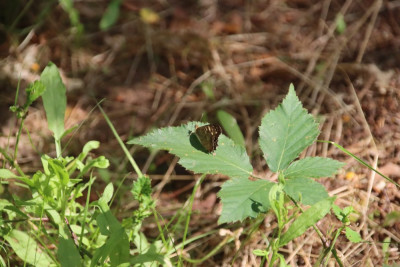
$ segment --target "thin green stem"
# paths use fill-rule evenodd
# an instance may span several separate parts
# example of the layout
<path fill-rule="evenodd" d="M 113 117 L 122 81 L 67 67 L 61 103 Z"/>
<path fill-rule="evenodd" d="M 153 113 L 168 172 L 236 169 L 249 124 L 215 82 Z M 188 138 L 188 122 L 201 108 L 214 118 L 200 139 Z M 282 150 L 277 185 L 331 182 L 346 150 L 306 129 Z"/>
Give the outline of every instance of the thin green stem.
<path fill-rule="evenodd" d="M 163 233 L 164 232 L 159 221 L 158 217 L 157 212 L 154 207 L 152 207 L 153 213 L 155 217 L 155 221 L 157 225 L 158 229 L 160 233 L 161 238 L 164 244 L 164 246 L 167 246 L 168 244 L 166 239 Z"/>
<path fill-rule="evenodd" d="M 191 263 L 198 264 L 203 262 L 214 255 L 215 254 L 226 244 L 234 240 L 234 237 L 230 236 L 226 236 L 222 242 L 221 242 L 213 249 L 206 255 L 202 258 L 198 259 L 191 259 L 184 257 L 185 261 L 187 261 Z"/>
<path fill-rule="evenodd" d="M 17 157 L 18 147 L 19 141 L 23 126 L 24 120 L 24 118 L 22 118 L 21 124 L 20 124 L 16 138 L 15 149 L 14 148 L 13 163 L 14 163 Z"/>
<path fill-rule="evenodd" d="M 60 139 L 55 139 L 56 152 L 57 158 L 60 158 L 62 156 L 61 141 Z"/>
<path fill-rule="evenodd" d="M 114 135 L 125 154 L 135 171 L 138 175 L 140 177 L 144 176 L 136 163 L 130 154 L 129 151 L 119 136 L 111 121 L 109 119 L 107 115 L 104 111 L 100 105 L 98 105 L 98 106 L 104 117 L 107 123 Z"/>
<path fill-rule="evenodd" d="M 190 219 L 191 218 L 193 202 L 194 202 L 195 194 L 197 191 L 197 190 L 204 180 L 206 176 L 204 173 L 196 183 L 194 188 L 193 189 L 192 194 L 190 198 L 188 209 L 188 214 L 186 220 L 185 226 L 182 243 L 182 247 L 181 249 L 183 252 L 184 248 L 186 239 L 188 231 Z M 182 266 L 182 253 L 179 253 L 179 259 L 178 266 Z"/>
<path fill-rule="evenodd" d="M 377 170 L 372 167 L 372 166 L 368 164 L 364 161 L 340 145 L 336 143 L 331 141 L 319 140 L 317 141 L 320 142 L 327 143 L 331 144 L 335 146 L 348 155 L 352 157 L 358 161 L 361 164 L 371 170 L 375 172 L 390 182 L 394 184 L 398 187 L 400 188 L 400 185 L 394 181 Z"/>
<path fill-rule="evenodd" d="M 92 174 L 91 174 L 89 183 L 87 196 L 86 200 L 86 204 L 84 208 L 84 212 L 81 224 L 81 231 L 79 240 L 79 244 L 78 247 L 80 248 L 82 245 L 84 233 L 85 228 L 86 224 L 85 220 L 87 217 L 88 209 L 90 202 L 91 189 L 93 182 L 93 178 Z"/>
<path fill-rule="evenodd" d="M 333 243 L 328 245 L 328 243 L 324 235 L 323 234 L 316 225 L 312 225 L 313 229 L 315 230 L 319 237 L 322 243 L 324 248 L 328 248 L 329 247 L 330 251 L 331 249 L 336 260 L 340 267 L 343 267 L 343 264 L 338 256 L 334 247 L 334 241 Z M 288 196 L 291 200 L 296 206 L 298 208 L 302 211 L 300 212 L 304 212 L 304 211 L 300 205 L 291 197 L 288 194 Z"/>

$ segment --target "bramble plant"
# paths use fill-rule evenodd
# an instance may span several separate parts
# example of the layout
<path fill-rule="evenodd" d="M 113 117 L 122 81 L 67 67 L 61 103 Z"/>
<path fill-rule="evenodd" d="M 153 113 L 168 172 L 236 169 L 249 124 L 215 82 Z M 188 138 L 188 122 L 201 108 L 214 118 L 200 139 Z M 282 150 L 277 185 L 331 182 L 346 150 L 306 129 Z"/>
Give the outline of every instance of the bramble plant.
<path fill-rule="evenodd" d="M 310 157 L 295 160 L 303 150 L 315 142 L 319 134 L 318 125 L 310 114 L 302 107 L 301 103 L 295 94 L 293 85 L 291 85 L 288 94 L 281 104 L 274 110 L 265 115 L 259 128 L 259 143 L 265 159 L 270 170 L 278 174 L 278 184 L 253 175 L 249 158 L 244 147 L 236 144 L 230 139 L 224 135 L 219 135 L 218 146 L 213 153 L 205 153 L 197 143 L 193 133 L 196 127 L 205 124 L 200 122 L 193 122 L 177 127 L 170 127 L 156 130 L 142 137 L 134 139 L 127 143 L 141 145 L 154 149 L 164 149 L 180 158 L 179 162 L 183 167 L 196 173 L 213 174 L 224 174 L 232 178 L 224 183 L 218 195 L 221 199 L 223 207 L 219 220 L 220 224 L 238 221 L 242 221 L 247 218 L 255 218 L 260 214 L 272 210 L 276 215 L 278 222 L 277 234 L 274 241 L 269 242 L 269 247 L 263 251 L 255 251 L 255 254 L 269 258 L 271 267 L 279 257 L 281 265 L 285 260 L 277 250 L 303 233 L 326 215 L 332 206 L 334 198 L 329 197 L 323 185 L 311 179 L 332 176 L 344 164 L 330 158 Z M 295 219 L 288 217 L 288 209 L 286 205 L 286 199 L 290 199 L 300 208 L 299 203 L 306 205 L 312 206 Z M 289 229 L 284 232 L 284 226 L 290 223 Z"/>

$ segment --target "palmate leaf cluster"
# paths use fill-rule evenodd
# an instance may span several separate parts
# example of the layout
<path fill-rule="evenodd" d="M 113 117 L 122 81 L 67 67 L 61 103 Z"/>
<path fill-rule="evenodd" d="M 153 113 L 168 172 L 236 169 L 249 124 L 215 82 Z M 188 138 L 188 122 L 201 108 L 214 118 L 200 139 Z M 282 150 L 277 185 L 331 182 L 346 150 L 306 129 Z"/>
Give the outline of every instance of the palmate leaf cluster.
<path fill-rule="evenodd" d="M 179 162 L 183 167 L 196 173 L 217 174 L 223 174 L 232 178 L 224 183 L 218 195 L 222 199 L 223 209 L 219 219 L 219 223 L 241 221 L 249 217 L 255 218 L 259 213 L 268 211 L 271 207 L 268 195 L 271 188 L 275 183 L 271 182 L 266 179 L 250 179 L 253 169 L 245 149 L 221 133 L 219 137 L 217 149 L 212 153 L 206 153 L 201 150 L 194 134 L 195 127 L 205 125 L 200 122 L 191 122 L 177 127 L 169 127 L 155 130 L 144 136 L 133 139 L 128 143 L 141 145 L 152 149 L 167 150 L 180 158 Z M 343 163 L 328 158 L 314 157 L 308 157 L 296 160 L 302 151 L 316 141 L 319 134 L 318 125 L 313 118 L 303 107 L 295 93 L 293 86 L 291 86 L 288 94 L 279 106 L 265 115 L 259 128 L 259 142 L 263 155 L 270 170 L 280 175 L 284 184 L 283 191 L 293 199 L 307 205 L 312 205 L 329 197 L 323 186 L 311 178 L 328 177 L 336 173 Z"/>

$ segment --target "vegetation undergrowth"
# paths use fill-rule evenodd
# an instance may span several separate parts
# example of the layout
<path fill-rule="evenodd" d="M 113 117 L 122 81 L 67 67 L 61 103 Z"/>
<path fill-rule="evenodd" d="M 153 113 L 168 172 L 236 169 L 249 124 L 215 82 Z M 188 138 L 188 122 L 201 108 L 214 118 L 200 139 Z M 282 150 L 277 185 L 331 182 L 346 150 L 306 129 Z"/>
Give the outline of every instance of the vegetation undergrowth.
<path fill-rule="evenodd" d="M 178 156 L 180 165 L 196 173 L 211 174 L 223 174 L 232 178 L 224 183 L 218 195 L 223 205 L 221 214 L 218 220 L 219 224 L 241 221 L 247 218 L 255 218 L 270 211 L 274 213 L 278 222 L 275 236 L 270 237 L 267 247 L 263 250 L 254 250 L 254 254 L 263 258 L 261 266 L 266 262 L 272 267 L 278 260 L 281 266 L 286 266 L 284 255 L 278 250 L 303 233 L 312 226 L 320 238 L 324 248 L 321 252 L 316 266 L 328 264 L 331 254 L 339 265 L 344 266 L 335 250 L 335 243 L 342 230 L 345 230 L 347 239 L 352 242 L 362 242 L 360 235 L 349 227 L 350 223 L 349 217 L 353 211 L 352 206 L 342 209 L 333 204 L 335 197 L 329 197 L 324 187 L 312 179 L 333 176 L 344 164 L 331 158 L 311 157 L 297 159 L 300 153 L 315 142 L 319 134 L 318 125 L 313 118 L 302 106 L 291 84 L 288 94 L 281 104 L 274 110 L 265 115 L 259 128 L 259 144 L 269 169 L 278 175 L 277 183 L 255 176 L 248 156 L 244 147 L 243 138 L 238 138 L 235 130 L 234 141 L 223 135 L 219 136 L 217 149 L 211 153 L 205 150 L 195 133 L 197 128 L 208 124 L 200 122 L 193 122 L 177 127 L 169 127 L 156 130 L 142 137 L 134 139 L 127 143 L 140 145 L 153 149 L 164 149 Z M 315 224 L 328 214 L 331 208 L 336 216 L 343 225 L 334 231 L 327 238 L 318 228 Z M 369 168 L 373 170 L 392 183 L 397 184 L 339 145 L 328 141 L 321 141 L 331 143 Z M 225 129 L 226 121 L 230 118 L 224 118 L 221 123 Z M 306 210 L 302 209 L 301 204 L 311 206 Z M 179 263 L 183 263 L 181 257 Z"/>
<path fill-rule="evenodd" d="M 278 176 L 278 181 L 274 182 L 255 176 L 244 146 L 243 138 L 235 132 L 233 140 L 224 135 L 218 135 L 218 145 L 214 151 L 205 151 L 196 133 L 196 127 L 207 125 L 200 122 L 190 122 L 181 126 L 158 129 L 142 137 L 132 139 L 128 144 L 138 144 L 153 149 L 164 149 L 180 158 L 179 163 L 187 169 L 204 175 L 197 182 L 187 206 L 187 213 L 177 213 L 176 223 L 184 221 L 184 236 L 174 236 L 175 227 L 169 223 L 162 226 L 160 216 L 155 209 L 156 204 L 151 195 L 152 191 L 150 179 L 141 172 L 104 112 L 104 116 L 138 176 L 131 189 L 132 198 L 139 202 L 139 207 L 120 223 L 112 212 L 111 206 L 114 194 L 114 185 L 109 182 L 98 201 L 90 201 L 90 192 L 96 178 L 93 174 L 94 170 L 108 168 L 110 162 L 103 156 L 92 158 L 89 152 L 101 145 L 96 141 L 89 141 L 77 157 L 63 156 L 62 138 L 77 128 L 64 129 L 64 118 L 66 106 L 66 91 L 55 64 L 49 64 L 43 72 L 40 79 L 26 89 L 27 98 L 23 106 L 14 105 L 11 109 L 20 120 L 19 136 L 24 128 L 24 122 L 29 106 L 38 98 L 42 96 L 49 128 L 53 133 L 56 150 L 56 158 L 41 154 L 42 168 L 31 175 L 24 173 L 17 163 L 18 140 L 13 156 L 5 149 L 0 150 L 6 161 L 17 173 L 5 168 L 0 169 L 2 184 L 16 181 L 19 186 L 26 188 L 30 193 L 23 199 L 13 194 L 9 200 L 1 199 L 2 215 L 0 233 L 3 239 L 3 247 L 0 262 L 3 266 L 13 266 L 23 260 L 24 265 L 43 266 L 168 266 L 200 263 L 217 252 L 226 243 L 232 241 L 231 236 L 201 259 L 191 259 L 183 253 L 184 247 L 195 240 L 211 234 L 210 232 L 194 237 L 187 236 L 195 193 L 207 174 L 223 174 L 232 178 L 224 183 L 218 195 L 221 199 L 223 207 L 219 220 L 220 224 L 257 218 L 271 211 L 276 215 L 277 225 L 274 236 L 268 237 L 268 244 L 264 249 L 254 250 L 254 254 L 262 258 L 261 264 L 286 266 L 285 256 L 280 249 L 312 227 L 319 236 L 323 245 L 317 264 L 326 266 L 332 256 L 340 266 L 344 266 L 335 249 L 335 244 L 343 229 L 351 242 L 362 242 L 360 235 L 351 229 L 349 217 L 353 211 L 352 207 L 339 208 L 333 204 L 335 198 L 329 196 L 324 187 L 312 179 L 333 176 L 344 164 L 330 158 L 312 157 L 297 159 L 300 153 L 315 142 L 319 134 L 318 125 L 302 106 L 291 84 L 287 96 L 277 108 L 265 115 L 259 128 L 259 143 L 268 167 Z M 326 236 L 317 228 L 316 223 L 326 216 L 331 210 L 343 225 Z M 154 216 L 160 234 L 158 238 L 150 241 L 141 231 L 143 220 L 150 215 Z M 224 121 L 223 126 L 226 130 L 232 118 L 222 112 L 218 115 Z M 87 195 L 84 205 L 78 202 L 76 198 Z M 310 206 L 307 210 L 302 205 Z"/>

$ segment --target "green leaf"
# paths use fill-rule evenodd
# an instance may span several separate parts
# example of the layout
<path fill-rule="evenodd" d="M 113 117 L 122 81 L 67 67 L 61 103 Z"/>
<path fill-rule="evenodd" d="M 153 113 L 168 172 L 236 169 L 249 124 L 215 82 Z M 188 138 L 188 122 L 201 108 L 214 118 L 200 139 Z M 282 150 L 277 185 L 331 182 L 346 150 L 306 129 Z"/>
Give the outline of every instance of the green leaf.
<path fill-rule="evenodd" d="M 391 238 L 390 237 L 386 237 L 383 241 L 382 246 L 382 251 L 386 258 L 388 255 L 386 254 L 388 254 L 390 242 L 391 242 Z"/>
<path fill-rule="evenodd" d="M 48 159 L 49 166 L 50 166 L 54 173 L 59 179 L 61 181 L 62 185 L 66 186 L 68 183 L 70 179 L 69 180 L 69 175 L 62 163 L 59 160 L 55 159 Z"/>
<path fill-rule="evenodd" d="M 75 125 L 70 128 L 64 131 L 64 132 L 60 138 L 61 139 L 63 138 L 75 130 L 77 130 L 79 127 L 79 125 Z"/>
<path fill-rule="evenodd" d="M 138 255 L 133 256 L 130 262 L 133 265 L 142 264 L 139 266 L 147 266 L 143 264 L 147 262 L 151 262 L 154 263 L 149 266 L 157 266 L 159 265 L 154 262 L 158 262 L 164 265 L 165 267 L 165 262 L 164 258 L 165 256 L 159 253 L 157 248 L 156 248 L 153 243 L 146 252 Z"/>
<path fill-rule="evenodd" d="M 35 240 L 28 235 L 24 232 L 14 229 L 7 235 L 3 238 L 9 243 L 13 250 L 17 255 L 20 258 L 24 261 L 34 266 L 41 267 L 47 267 L 54 263 L 48 255 L 38 245 Z"/>
<path fill-rule="evenodd" d="M 99 148 L 100 143 L 101 142 L 92 140 L 93 141 L 88 141 L 84 146 L 81 153 L 78 158 L 81 160 L 83 160 L 91 150 Z"/>
<path fill-rule="evenodd" d="M 345 22 L 343 14 L 339 13 L 338 12 L 336 19 L 335 24 L 336 22 L 336 31 L 340 34 L 344 33 L 344 32 L 346 29 L 346 22 Z"/>
<path fill-rule="evenodd" d="M 349 223 L 350 219 L 350 215 L 354 212 L 354 208 L 352 206 L 348 206 L 342 209 L 339 209 L 341 208 L 334 204 L 332 206 L 332 210 L 339 221 L 340 220 L 343 224 Z"/>
<path fill-rule="evenodd" d="M 345 230 L 345 232 L 347 239 L 353 243 L 358 243 L 363 241 L 363 240 L 358 232 L 355 231 L 348 227 L 346 227 Z"/>
<path fill-rule="evenodd" d="M 342 209 L 338 206 L 334 204 L 332 206 L 332 210 L 335 215 L 339 221 L 343 222 L 344 218 L 346 217 L 343 213 Z"/>
<path fill-rule="evenodd" d="M 279 267 L 290 267 L 290 265 L 287 265 L 285 259 L 285 258 L 282 254 L 278 253 L 277 255 L 279 258 L 280 263 L 279 261 Z"/>
<path fill-rule="evenodd" d="M 27 100 L 25 104 L 24 103 L 24 108 L 26 108 L 30 106 L 33 102 L 45 92 L 46 88 L 44 84 L 40 81 L 35 81 L 34 83 L 30 84 L 28 88 L 26 90 L 27 96 Z"/>
<path fill-rule="evenodd" d="M 169 127 L 156 130 L 144 136 L 130 140 L 127 144 L 138 144 L 149 148 L 169 150 L 169 152 L 180 157 L 179 163 L 184 167 L 197 173 L 220 174 L 224 174 L 232 177 L 247 178 L 252 174 L 252 168 L 248 156 L 244 148 L 234 144 L 232 140 L 221 134 L 219 137 L 217 149 L 212 153 L 204 153 L 201 145 L 196 137 L 193 133 L 196 125 L 201 126 L 206 124 L 199 122 L 190 122 L 188 124 L 176 127 Z"/>
<path fill-rule="evenodd" d="M 74 7 L 74 1 L 72 0 L 59 0 L 59 4 L 60 3 L 62 8 L 66 11 L 69 16 L 70 22 L 75 28 L 74 31 L 78 36 L 82 34 L 84 29 L 83 26 L 83 25 L 80 21 L 79 17 L 79 13 L 77 9 L 75 8 Z"/>
<path fill-rule="evenodd" d="M 298 217 L 290 226 L 289 228 L 282 236 L 279 243 L 279 247 L 282 247 L 295 238 L 303 234 L 309 227 L 313 225 L 325 216 L 329 211 L 335 198 L 336 197 L 331 197 L 320 201 L 312 206 Z"/>
<path fill-rule="evenodd" d="M 54 133 L 54 138 L 59 141 L 64 132 L 64 121 L 66 106 L 66 89 L 61 79 L 59 72 L 57 68 L 53 63 L 49 63 L 49 64 L 42 72 L 40 81 L 45 85 L 46 89 L 42 96 L 43 100 L 44 107 L 46 112 L 47 120 L 49 129 Z"/>
<path fill-rule="evenodd" d="M 69 238 L 69 239 L 60 238 L 59 243 L 57 255 L 62 267 L 77 267 L 82 266 L 79 253 L 75 245 L 73 240 Z"/>
<path fill-rule="evenodd" d="M 282 223 L 284 220 L 284 213 L 283 215 L 284 207 L 284 199 L 283 188 L 283 184 L 281 184 L 277 183 L 273 185 L 269 191 L 268 197 L 271 208 L 277 217 L 278 225 L 282 225 Z"/>
<path fill-rule="evenodd" d="M 125 263 L 129 261 L 129 240 L 124 228 L 121 225 L 115 217 L 111 214 L 110 210 L 108 210 L 100 214 L 96 219 L 102 234 L 108 236 L 108 238 L 104 245 L 96 250 L 94 254 L 92 259 L 91 266 L 95 266 L 98 264 L 103 265 L 106 259 L 109 257 L 111 262 L 111 266 L 116 266 L 120 264 Z"/>
<path fill-rule="evenodd" d="M 325 189 L 323 185 L 311 179 L 307 178 L 297 178 L 295 179 L 290 179 L 286 181 L 284 189 L 285 192 L 296 201 L 300 201 L 306 205 L 312 205 L 328 197 L 328 194 Z"/>
<path fill-rule="evenodd" d="M 215 87 L 215 81 L 212 79 L 208 79 L 204 81 L 200 84 L 200 87 L 207 98 L 214 101 L 215 99 L 215 95 L 213 90 Z"/>
<path fill-rule="evenodd" d="M 268 198 L 269 191 L 274 184 L 274 183 L 264 180 L 251 181 L 247 179 L 238 178 L 234 178 L 229 180 L 223 184 L 221 189 L 218 194 L 221 199 L 223 206 L 222 212 L 218 221 L 219 225 L 226 222 L 242 221 L 248 217 L 255 218 L 259 213 L 268 211 L 270 208 L 270 204 Z"/>
<path fill-rule="evenodd" d="M 227 133 L 229 137 L 233 140 L 235 144 L 240 146 L 245 147 L 245 142 L 244 137 L 238 125 L 236 120 L 233 116 L 226 112 L 222 110 L 218 110 L 217 113 L 217 117 L 220 123 L 224 129 Z"/>
<path fill-rule="evenodd" d="M 329 158 L 315 157 L 306 157 L 308 158 L 301 159 L 294 162 L 285 170 L 284 169 L 283 173 L 286 179 L 305 178 L 314 178 L 329 177 L 336 173 L 344 164 L 344 163 Z"/>
<path fill-rule="evenodd" d="M 134 198 L 135 199 L 140 201 L 143 197 L 145 197 L 151 199 L 151 194 L 152 190 L 151 185 L 151 181 L 148 177 L 144 176 L 142 176 L 138 178 L 137 181 L 134 181 L 133 184 L 131 192 Z"/>
<path fill-rule="evenodd" d="M 104 190 L 104 191 L 102 195 L 98 201 L 103 201 L 105 203 L 109 203 L 111 200 L 113 195 L 114 187 L 113 189 L 113 184 L 111 183 L 109 183 Z"/>
<path fill-rule="evenodd" d="M 14 173 L 7 169 L 0 169 L 0 178 L 3 179 L 17 178 L 18 176 L 14 174 Z"/>
<path fill-rule="evenodd" d="M 57 210 L 54 209 L 49 206 L 45 205 L 46 212 L 51 219 L 55 224 L 62 225 L 64 222 Z"/>
<path fill-rule="evenodd" d="M 269 112 L 262 120 L 261 126 L 259 128 L 260 141 L 259 142 L 265 158 L 269 167 L 273 172 L 277 172 L 286 169 L 288 166 L 303 150 L 314 142 L 319 133 L 318 126 L 313 117 L 303 108 L 301 103 L 295 93 L 293 85 L 291 85 L 288 94 L 281 104 L 274 110 Z"/>
<path fill-rule="evenodd" d="M 400 211 L 391 211 L 393 212 L 388 213 L 385 217 L 383 225 L 385 227 L 392 227 L 396 224 L 400 222 Z"/>
<path fill-rule="evenodd" d="M 109 165 L 109 161 L 103 156 L 98 156 L 100 157 L 89 160 L 86 163 L 82 169 L 82 166 L 78 166 L 78 167 L 81 171 L 78 176 L 77 179 L 79 179 L 84 175 L 92 168 L 107 168 Z M 77 164 L 79 164 L 78 161 Z"/>
<path fill-rule="evenodd" d="M 120 9 L 120 5 L 122 1 L 123 0 L 112 0 L 109 4 L 100 22 L 100 29 L 102 30 L 106 30 L 113 26 L 117 20 L 119 16 Z"/>
<path fill-rule="evenodd" d="M 252 251 L 253 254 L 257 256 L 266 257 L 268 257 L 268 253 L 269 255 L 268 251 L 259 249 L 256 249 Z"/>

